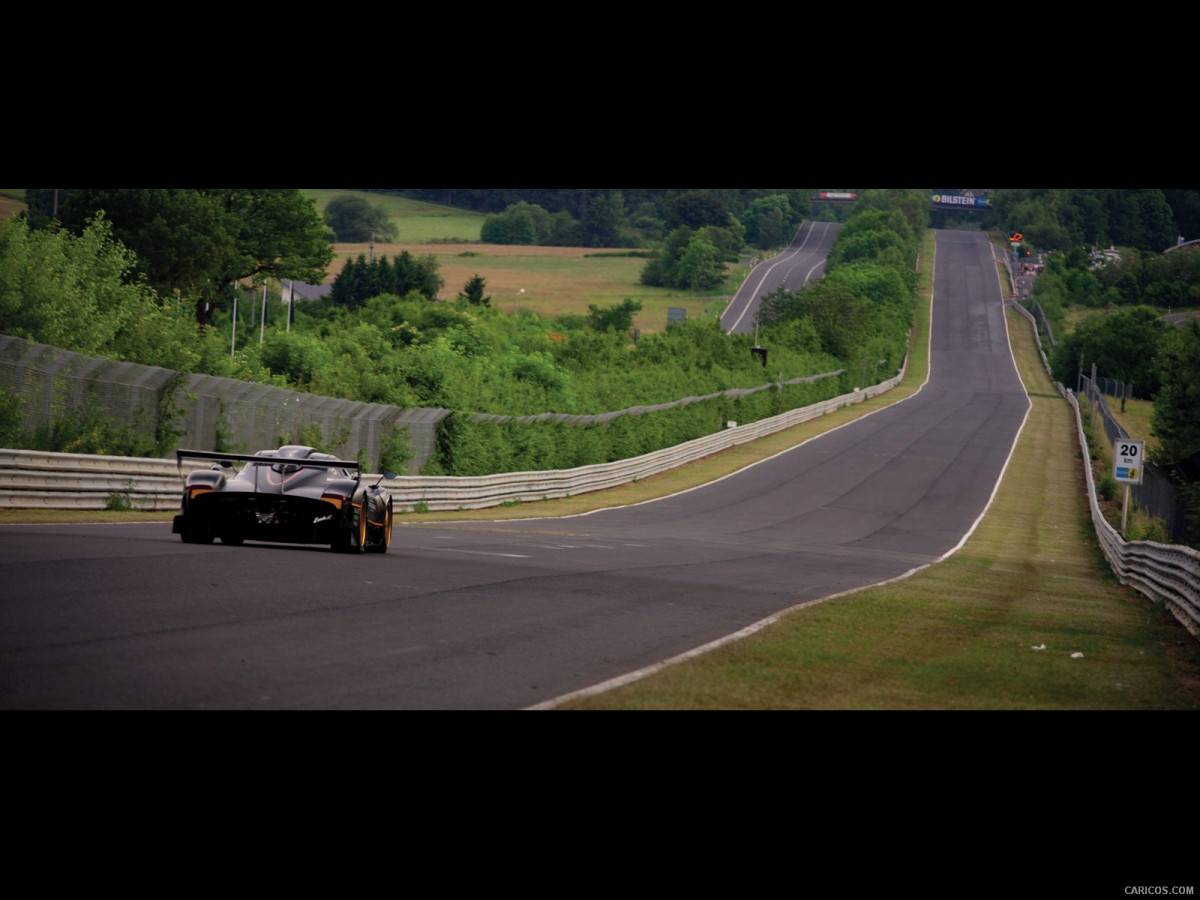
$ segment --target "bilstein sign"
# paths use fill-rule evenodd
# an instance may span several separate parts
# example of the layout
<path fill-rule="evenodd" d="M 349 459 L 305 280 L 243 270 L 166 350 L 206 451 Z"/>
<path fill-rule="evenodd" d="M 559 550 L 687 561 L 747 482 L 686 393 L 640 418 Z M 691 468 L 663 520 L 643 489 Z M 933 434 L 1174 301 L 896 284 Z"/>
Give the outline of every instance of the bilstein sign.
<path fill-rule="evenodd" d="M 943 193 L 930 195 L 934 206 L 943 206 L 982 209 L 990 209 L 990 198 L 983 196 L 976 197 L 972 192 L 966 191 L 958 193 Z"/>

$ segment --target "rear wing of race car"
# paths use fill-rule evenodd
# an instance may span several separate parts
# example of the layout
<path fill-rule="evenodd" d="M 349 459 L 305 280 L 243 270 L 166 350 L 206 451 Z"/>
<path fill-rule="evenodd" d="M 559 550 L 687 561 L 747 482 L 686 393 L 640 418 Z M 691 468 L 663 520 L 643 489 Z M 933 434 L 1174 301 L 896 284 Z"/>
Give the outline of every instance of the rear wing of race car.
<path fill-rule="evenodd" d="M 205 459 L 232 462 L 248 462 L 286 465 L 301 468 L 343 468 L 358 471 L 362 469 L 358 461 L 328 459 L 313 459 L 265 455 L 235 454 L 205 451 L 176 450 L 177 465 L 182 476 L 182 462 L 184 458 Z"/>

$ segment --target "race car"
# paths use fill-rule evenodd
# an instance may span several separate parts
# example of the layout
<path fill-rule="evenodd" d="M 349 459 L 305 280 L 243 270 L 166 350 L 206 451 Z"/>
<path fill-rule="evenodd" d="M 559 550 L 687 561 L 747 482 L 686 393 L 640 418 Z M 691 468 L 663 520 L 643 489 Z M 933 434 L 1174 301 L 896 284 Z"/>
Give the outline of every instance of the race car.
<path fill-rule="evenodd" d="M 340 552 L 386 552 L 391 538 L 393 515 L 391 494 L 378 483 L 363 485 L 359 464 L 322 453 L 309 446 L 290 445 L 249 455 L 186 450 L 175 451 L 182 476 L 184 459 L 213 459 L 212 468 L 189 471 L 184 484 L 180 515 L 175 515 L 172 530 L 186 543 L 210 544 L 216 538 L 229 545 L 240 545 L 246 540 L 300 544 L 326 544 Z M 226 474 L 237 462 L 244 463 L 240 471 Z"/>

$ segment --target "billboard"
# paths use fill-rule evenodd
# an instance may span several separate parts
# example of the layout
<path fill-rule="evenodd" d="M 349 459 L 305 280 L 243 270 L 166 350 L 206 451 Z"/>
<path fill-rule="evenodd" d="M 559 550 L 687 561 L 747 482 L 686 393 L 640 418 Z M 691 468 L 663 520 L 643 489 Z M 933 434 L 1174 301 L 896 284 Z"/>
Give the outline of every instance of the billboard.
<path fill-rule="evenodd" d="M 931 194 L 931 199 L 934 206 L 941 208 L 959 208 L 981 210 L 991 210 L 990 198 L 981 192 L 973 191 L 950 191 Z"/>

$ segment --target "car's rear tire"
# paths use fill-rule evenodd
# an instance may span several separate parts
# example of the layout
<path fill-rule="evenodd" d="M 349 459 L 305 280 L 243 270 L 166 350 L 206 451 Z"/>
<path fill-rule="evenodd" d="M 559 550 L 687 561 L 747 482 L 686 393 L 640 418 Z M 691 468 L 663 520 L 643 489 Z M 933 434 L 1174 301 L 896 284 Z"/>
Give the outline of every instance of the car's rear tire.
<path fill-rule="evenodd" d="M 386 507 L 384 524 L 379 529 L 378 542 L 368 547 L 369 551 L 379 553 L 386 553 L 390 544 L 393 522 L 393 510 L 392 503 L 390 499 Z"/>
<path fill-rule="evenodd" d="M 335 552 L 350 553 L 360 553 L 364 551 L 366 542 L 367 528 L 366 500 L 364 497 L 364 506 L 358 513 L 358 521 L 336 532 L 331 542 L 331 547 Z"/>
<path fill-rule="evenodd" d="M 354 533 L 353 547 L 351 548 L 351 552 L 361 553 L 366 551 L 368 531 L 368 507 L 369 501 L 365 494 L 362 499 L 362 504 L 359 510 L 357 527 Z"/>
<path fill-rule="evenodd" d="M 207 520 L 196 520 L 185 520 L 185 525 L 180 537 L 184 543 L 201 544 L 212 544 L 214 539 L 210 524 Z"/>

